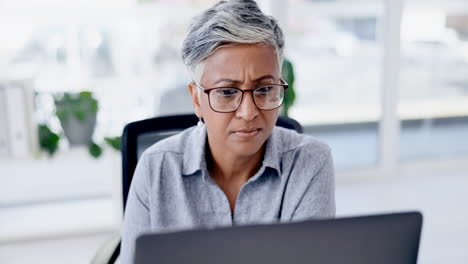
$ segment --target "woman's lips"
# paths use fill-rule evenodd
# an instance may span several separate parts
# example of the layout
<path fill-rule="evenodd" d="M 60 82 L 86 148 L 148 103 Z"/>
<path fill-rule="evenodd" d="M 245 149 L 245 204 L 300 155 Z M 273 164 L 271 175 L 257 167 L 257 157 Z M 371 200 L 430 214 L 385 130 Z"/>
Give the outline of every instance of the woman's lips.
<path fill-rule="evenodd" d="M 258 135 L 261 129 L 249 129 L 247 130 L 242 130 L 234 131 L 233 134 L 241 138 L 246 139 L 252 138 Z"/>

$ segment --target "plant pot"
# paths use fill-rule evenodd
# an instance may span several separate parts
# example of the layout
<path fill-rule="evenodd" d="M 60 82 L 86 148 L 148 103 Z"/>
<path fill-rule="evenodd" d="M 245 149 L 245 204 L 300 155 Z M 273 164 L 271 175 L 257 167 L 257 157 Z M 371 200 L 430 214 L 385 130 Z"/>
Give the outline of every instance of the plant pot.
<path fill-rule="evenodd" d="M 61 125 L 63 129 L 64 133 L 70 144 L 70 146 L 79 146 L 88 145 L 92 142 L 92 138 L 94 131 L 96 123 L 96 113 L 88 115 L 83 121 L 78 120 L 75 116 L 71 115 L 65 120 L 60 120 Z"/>

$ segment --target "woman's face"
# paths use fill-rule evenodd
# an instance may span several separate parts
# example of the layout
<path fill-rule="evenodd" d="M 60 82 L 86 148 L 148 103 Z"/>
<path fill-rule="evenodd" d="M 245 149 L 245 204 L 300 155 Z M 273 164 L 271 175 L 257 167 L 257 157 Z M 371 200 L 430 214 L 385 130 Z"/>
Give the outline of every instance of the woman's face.
<path fill-rule="evenodd" d="M 201 92 L 201 101 L 198 100 L 197 91 L 198 87 L 193 84 L 189 84 L 197 115 L 203 118 L 207 128 L 208 138 L 211 150 L 221 154 L 228 152 L 237 156 L 247 157 L 256 154 L 270 135 L 277 119 L 279 109 L 269 110 L 259 110 L 253 100 L 251 92 L 245 92 L 241 104 L 235 112 L 227 113 L 219 113 L 212 110 L 209 104 L 207 93 Z M 279 64 L 274 49 L 270 46 L 259 44 L 240 44 L 220 48 L 212 55 L 206 59 L 200 85 L 207 89 L 218 87 L 236 87 L 243 90 L 252 89 L 265 84 L 280 84 L 280 78 Z"/>

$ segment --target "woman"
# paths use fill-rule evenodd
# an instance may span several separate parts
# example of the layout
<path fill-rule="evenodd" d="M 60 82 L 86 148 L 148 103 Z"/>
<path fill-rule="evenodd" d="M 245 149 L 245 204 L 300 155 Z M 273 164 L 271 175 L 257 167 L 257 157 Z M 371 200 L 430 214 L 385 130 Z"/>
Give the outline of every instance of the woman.
<path fill-rule="evenodd" d="M 282 32 L 275 20 L 263 14 L 254 1 L 232 0 L 218 3 L 194 19 L 183 45 L 182 57 L 193 81 L 188 84 L 196 114 L 201 119 L 198 125 L 157 143 L 145 151 L 137 166 L 128 199 L 123 226 L 121 263 L 131 263 L 136 237 L 144 232 L 163 232 L 195 228 L 207 228 L 245 224 L 296 221 L 310 218 L 333 217 L 335 213 L 333 164 L 329 148 L 324 144 L 308 136 L 275 126 L 287 86 L 280 78 L 284 44 Z"/>

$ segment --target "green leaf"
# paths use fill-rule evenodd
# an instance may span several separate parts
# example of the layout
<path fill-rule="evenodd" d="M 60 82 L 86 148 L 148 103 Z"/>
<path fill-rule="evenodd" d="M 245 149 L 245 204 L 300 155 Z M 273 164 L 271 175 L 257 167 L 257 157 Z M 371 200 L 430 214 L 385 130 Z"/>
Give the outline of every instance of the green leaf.
<path fill-rule="evenodd" d="M 121 137 L 119 136 L 115 136 L 117 137 L 105 137 L 104 140 L 114 149 L 118 151 L 122 150 L 121 149 Z"/>
<path fill-rule="evenodd" d="M 40 124 L 38 128 L 39 138 L 39 142 L 41 150 L 45 151 L 51 156 L 57 151 L 60 138 L 61 137 L 57 134 L 52 132 L 47 125 Z"/>
<path fill-rule="evenodd" d="M 92 157 L 97 158 L 101 156 L 102 152 L 102 148 L 98 145 L 96 143 L 92 142 L 93 143 L 90 143 L 88 147 L 88 151 Z"/>
<path fill-rule="evenodd" d="M 64 99 L 61 101 L 66 102 L 72 101 L 72 95 L 69 93 L 64 93 L 63 98 Z"/>
<path fill-rule="evenodd" d="M 92 100 L 92 93 L 89 91 L 83 91 L 79 93 L 79 98 L 82 100 Z"/>
<path fill-rule="evenodd" d="M 90 102 L 91 106 L 91 110 L 93 113 L 97 113 L 98 109 L 98 104 L 96 100 L 92 100 L 94 101 Z"/>
<path fill-rule="evenodd" d="M 85 111 L 81 109 L 77 109 L 76 111 L 75 109 L 74 115 L 79 121 L 84 122 L 86 117 L 86 113 Z"/>
<path fill-rule="evenodd" d="M 65 111 L 61 110 L 57 110 L 56 112 L 56 116 L 60 119 L 59 120 L 63 122 L 67 120 L 67 116 Z"/>

